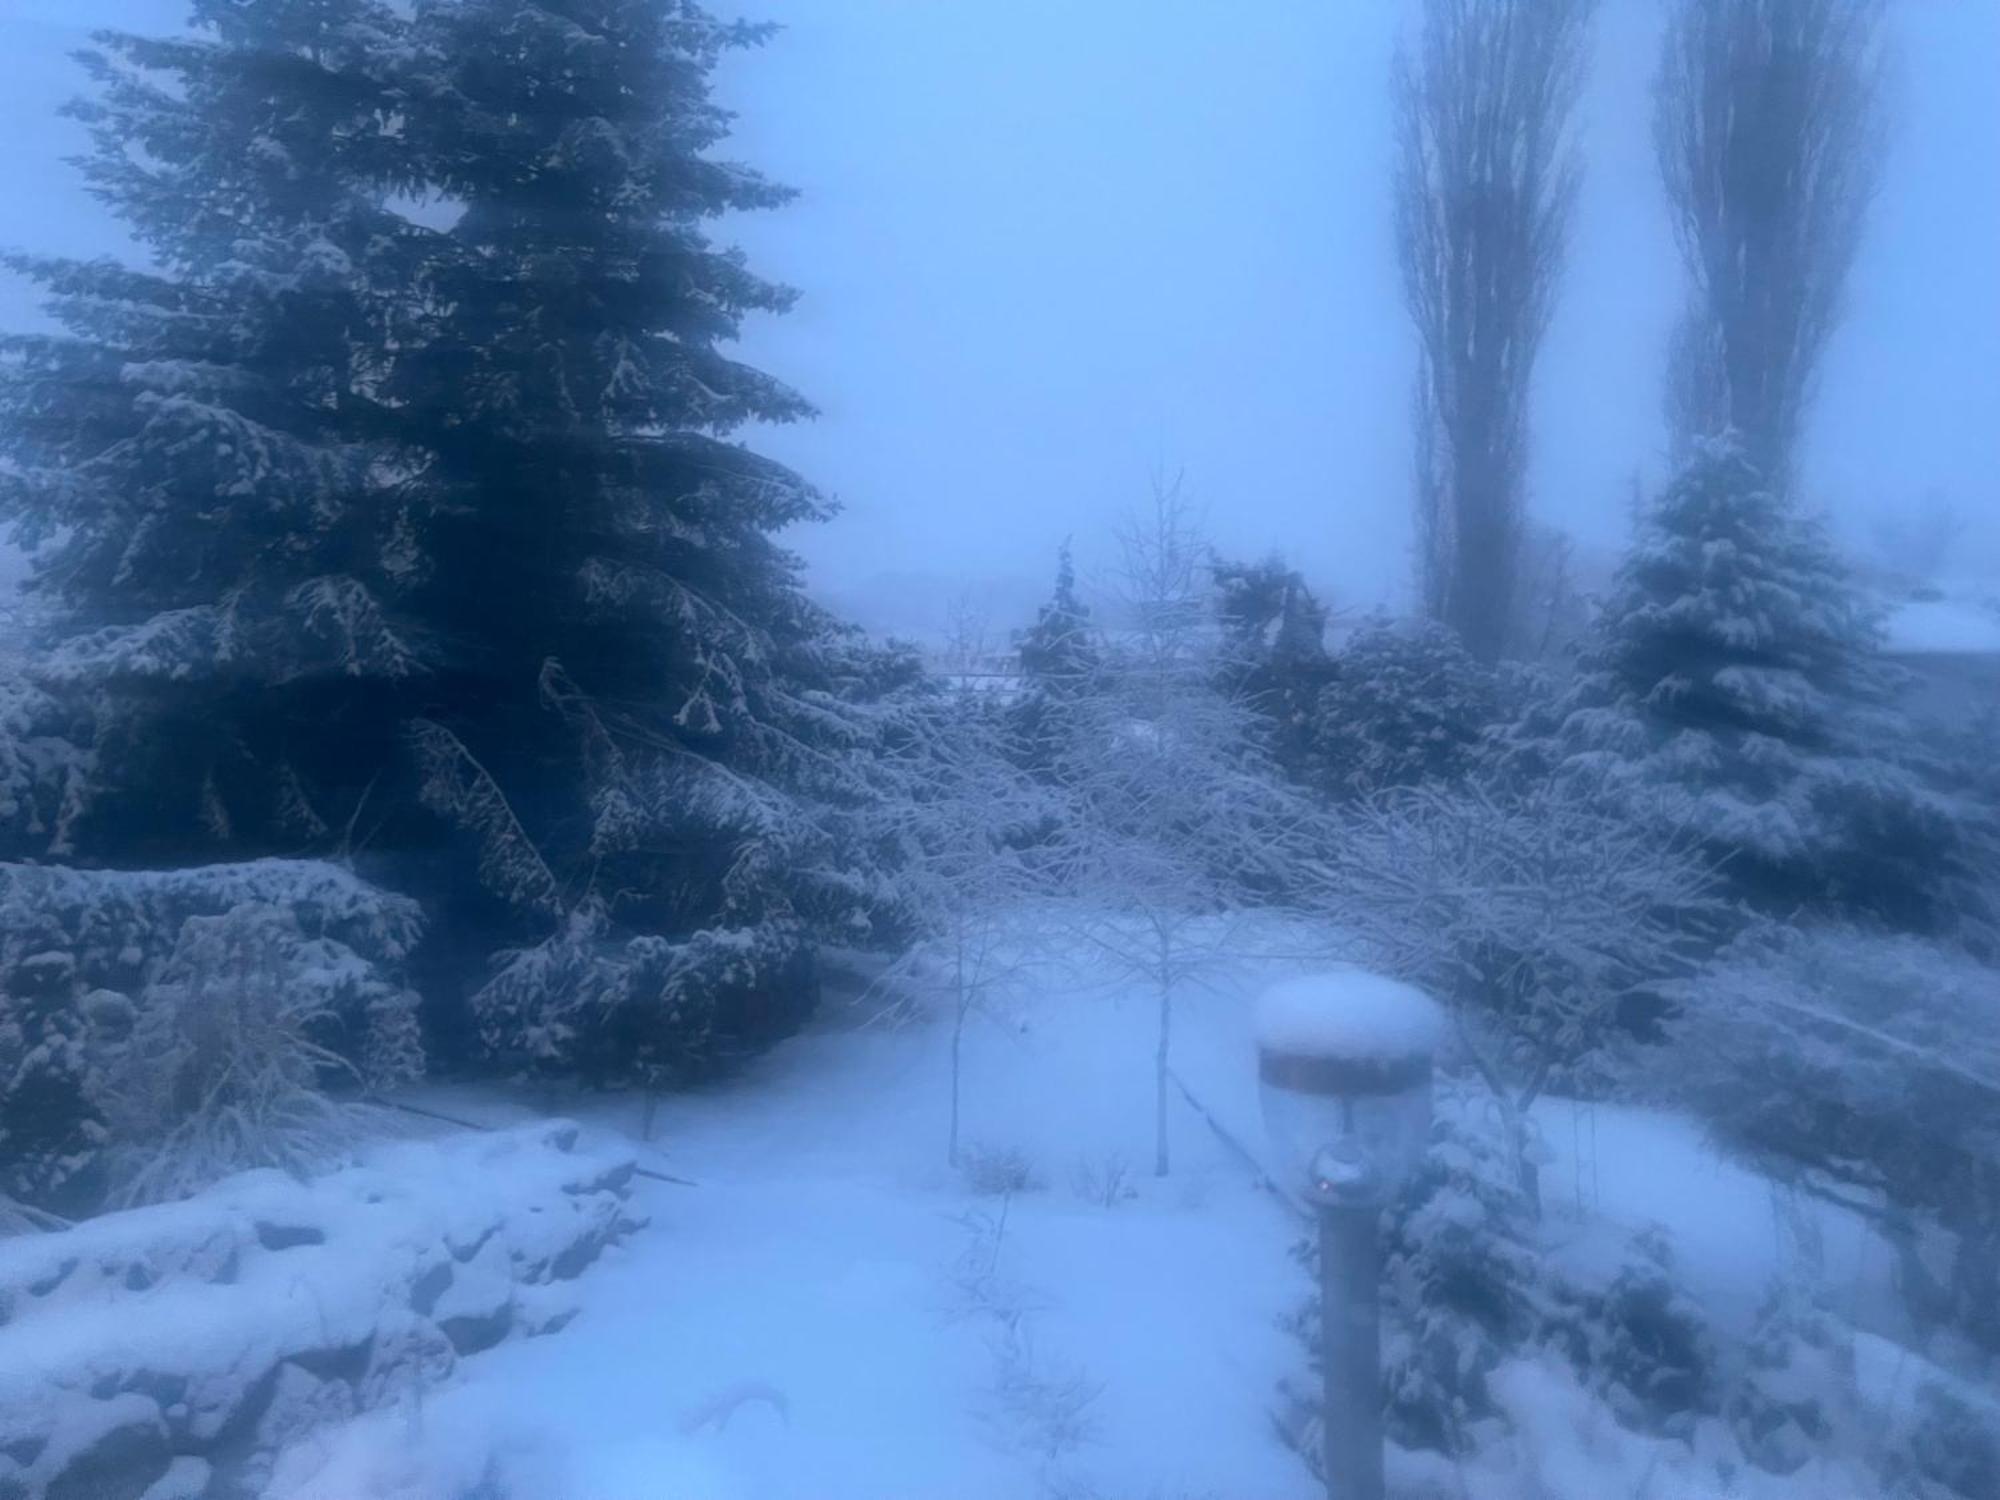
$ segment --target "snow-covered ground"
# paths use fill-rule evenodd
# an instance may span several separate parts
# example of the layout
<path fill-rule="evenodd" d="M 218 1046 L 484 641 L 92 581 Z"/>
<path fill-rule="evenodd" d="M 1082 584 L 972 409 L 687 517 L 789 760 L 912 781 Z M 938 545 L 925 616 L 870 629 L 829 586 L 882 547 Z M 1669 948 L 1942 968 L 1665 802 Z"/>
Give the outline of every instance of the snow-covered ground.
<path fill-rule="evenodd" d="M 1151 1177 L 1151 1000 L 1141 994 L 1076 982 L 1020 999 L 969 1038 L 964 1110 L 978 1172 L 945 1168 L 947 1026 L 866 1027 L 836 1013 L 726 1087 L 661 1101 L 651 1165 L 697 1185 L 645 1182 L 637 1201 L 653 1223 L 592 1273 L 585 1313 L 557 1337 L 492 1351 L 412 1407 L 327 1435 L 288 1458 L 284 1500 L 448 1500 L 490 1476 L 496 1495 L 629 1500 L 1019 1500 L 1040 1495 L 1308 1500 L 1317 1487 L 1273 1435 L 1274 1390 L 1300 1353 L 1278 1322 L 1308 1290 L 1290 1251 L 1300 1223 L 1184 1100 L 1175 1100 L 1173 1174 Z M 1552 1102 L 1542 1112 L 1551 1232 L 1586 1232 L 1586 1219 L 1669 1225 L 1691 1290 L 1748 1315 L 1783 1251 L 1768 1183 L 1713 1156 L 1690 1124 L 1646 1111 Z M 1524 1364 L 1505 1372 L 1523 1426 L 1517 1443 L 1468 1475 L 1438 1461 L 1405 1457 L 1398 1469 L 1405 1494 L 1683 1495 L 1695 1475 L 1682 1448 L 1626 1435 L 1552 1370 Z M 1240 966 L 1180 1007 L 1175 1067 L 1231 1134 L 1259 1149 L 1250 999 L 1283 965 Z M 1888 1271 L 1879 1246 L 1845 1221 L 1828 1220 L 1827 1265 L 1850 1267 L 1857 1300 L 1876 1298 Z M 1830 1497 L 1848 1493 L 1812 1466 L 1789 1480 L 1746 1474 L 1737 1495 Z M 429 1104 L 498 1122 L 528 1109 L 492 1096 L 430 1091 Z M 638 1101 L 606 1101 L 594 1128 L 637 1129 Z M 989 1190 L 1024 1171 L 1032 1181 L 1010 1194 Z"/>

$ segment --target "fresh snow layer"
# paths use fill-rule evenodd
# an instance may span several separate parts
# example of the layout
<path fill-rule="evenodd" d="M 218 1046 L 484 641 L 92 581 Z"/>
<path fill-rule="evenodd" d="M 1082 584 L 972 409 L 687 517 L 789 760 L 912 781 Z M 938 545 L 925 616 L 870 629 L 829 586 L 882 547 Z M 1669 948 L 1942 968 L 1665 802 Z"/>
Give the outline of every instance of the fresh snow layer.
<path fill-rule="evenodd" d="M 1277 1197 L 1256 1187 L 1243 1155 L 1260 1152 L 1255 996 L 1298 964 L 1230 958 L 1175 1003 L 1173 1069 L 1234 1144 L 1172 1094 L 1172 1176 L 1150 1175 L 1156 994 L 1074 964 L 1010 983 L 966 1033 L 963 1103 L 968 1154 L 1013 1153 L 1029 1178 L 1023 1191 L 983 1194 L 943 1164 L 950 1024 L 857 1029 L 835 1013 L 728 1084 L 659 1100 L 649 1164 L 699 1186 L 640 1181 L 635 1194 L 654 1225 L 611 1251 L 580 1285 L 584 1310 L 563 1332 L 490 1350 L 404 1405 L 300 1446 L 265 1500 L 433 1500 L 474 1492 L 511 1500 L 1126 1500 L 1311 1500 L 1324 1492 L 1272 1432 L 1280 1381 L 1302 1378 L 1305 1347 L 1281 1326 L 1313 1290 L 1295 1255 L 1306 1227 Z M 1690 1292 L 1746 1320 L 1784 1262 L 1784 1206 L 1767 1180 L 1719 1159 L 1690 1121 L 1653 1111 L 1548 1099 L 1535 1112 L 1551 1246 L 1657 1220 L 1668 1226 Z M 1527 1361 L 1495 1373 L 1517 1433 L 1495 1434 L 1462 1463 L 1398 1451 L 1390 1455 L 1391 1492 L 1411 1500 L 1722 1495 L 1709 1453 L 1627 1432 L 1560 1367 Z M 1849 1214 L 1814 1203 L 1829 1272 L 1862 1317 L 1893 1302 L 1890 1253 Z M 1817 1462 L 1789 1477 L 1739 1469 L 1732 1500 L 1875 1500 Z M 549 1104 L 434 1086 L 413 1096 L 456 1115 L 514 1122 Z M 563 1100 L 598 1129 L 636 1131 L 647 1110 L 637 1099 Z M 1272 933 L 1271 952 L 1312 948 L 1296 934 Z M 1053 1422 L 1074 1407 L 1073 1442 Z M 1368 988 L 1339 975 L 1336 994 Z M 1324 974 L 1300 989 L 1324 996 Z"/>
<path fill-rule="evenodd" d="M 230 1492 L 257 1482 L 258 1456 L 313 1428 L 389 1403 L 500 1338 L 550 1332 L 577 1310 L 568 1282 L 638 1223 L 624 1211 L 633 1166 L 630 1150 L 576 1149 L 579 1129 L 553 1120 L 503 1133 L 384 1144 L 357 1165 L 305 1183 L 268 1169 L 237 1175 L 186 1201 L 104 1215 L 67 1231 L 0 1240 L 0 1496 L 98 1494 L 95 1468 L 116 1461 L 141 1482 L 155 1472 L 173 1480 L 215 1464 Z"/>
<path fill-rule="evenodd" d="M 1354 967 L 1283 979 L 1263 992 L 1256 1009 L 1256 1038 L 1264 1051 L 1294 1055 L 1372 1061 L 1392 1061 L 1436 1053 L 1446 1039 L 1446 1019 L 1439 1005 L 1413 986 Z"/>

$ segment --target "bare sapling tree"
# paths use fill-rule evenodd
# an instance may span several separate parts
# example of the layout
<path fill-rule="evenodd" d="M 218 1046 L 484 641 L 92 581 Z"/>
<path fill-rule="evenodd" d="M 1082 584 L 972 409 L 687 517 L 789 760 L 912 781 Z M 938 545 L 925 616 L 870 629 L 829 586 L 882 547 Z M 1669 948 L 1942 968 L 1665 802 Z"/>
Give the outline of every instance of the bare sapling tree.
<path fill-rule="evenodd" d="M 1418 335 L 1416 515 L 1422 590 L 1428 614 L 1458 631 L 1468 651 L 1490 664 L 1506 649 L 1521 541 L 1532 373 L 1553 309 L 1581 169 L 1570 132 L 1595 0 L 1425 0 L 1420 38 L 1395 63 L 1396 130 L 1395 223 L 1405 300 Z"/>
<path fill-rule="evenodd" d="M 1791 482 L 1800 428 L 1826 347 L 1840 320 L 1845 287 L 1880 175 L 1883 142 L 1882 0 L 1675 0 L 1655 89 L 1655 143 L 1689 290 L 1689 305 L 1674 344 L 1668 382 L 1669 425 L 1681 444 L 1733 430 L 1766 479 L 1782 492 Z"/>
<path fill-rule="evenodd" d="M 1883 506 L 1868 524 L 1869 560 L 1875 569 L 1888 573 L 1899 585 L 1933 584 L 1951 572 L 1960 543 L 1966 539 L 1970 522 L 1965 512 L 1944 492 L 1931 488 L 1913 505 L 1905 501 Z"/>
<path fill-rule="evenodd" d="M 956 589 L 946 603 L 943 639 L 938 662 L 947 675 L 963 678 L 987 673 L 992 652 L 992 630 L 989 612 L 969 584 Z"/>
<path fill-rule="evenodd" d="M 1154 1170 L 1168 1173 L 1171 1054 L 1176 999 L 1232 953 L 1232 921 L 1261 882 L 1273 884 L 1303 805 L 1258 755 L 1255 710 L 1229 686 L 1238 677 L 1222 659 L 1213 603 L 1211 559 L 1196 513 L 1179 480 L 1156 479 L 1149 504 L 1119 530 L 1119 560 L 1110 584 L 1117 623 L 1091 690 L 1073 707 L 1055 763 L 1055 778 L 1068 803 L 1061 840 L 1067 878 L 1087 915 L 1083 935 L 1116 969 L 1144 981 L 1156 996 Z"/>
<path fill-rule="evenodd" d="M 1714 874 L 1692 838 L 1663 834 L 1658 824 L 1622 815 L 1574 781 L 1552 782 L 1520 794 L 1428 787 L 1383 793 L 1346 811 L 1321 869 L 1330 916 L 1356 937 L 1365 963 L 1424 987 L 1450 1009 L 1464 1057 L 1496 1101 L 1525 1197 L 1539 1212 L 1539 1182 L 1530 1112 L 1554 1080 L 1580 1081 L 1605 1060 L 1620 1036 L 1628 1000 L 1691 973 L 1705 927 L 1719 914 Z"/>
<path fill-rule="evenodd" d="M 1034 838 L 1058 819 L 1056 791 L 1024 775 L 1009 752 L 1001 709 L 977 689 L 955 689 L 904 706 L 884 747 L 890 762 L 883 769 L 889 793 L 880 805 L 894 853 L 899 908 L 908 913 L 915 939 L 882 980 L 907 1001 L 942 992 L 950 1009 L 947 1162 L 960 1167 L 964 1043 L 969 1022 L 988 1005 L 997 988 L 1027 966 L 1023 911 L 1048 889 L 1049 869 L 1033 855 Z"/>

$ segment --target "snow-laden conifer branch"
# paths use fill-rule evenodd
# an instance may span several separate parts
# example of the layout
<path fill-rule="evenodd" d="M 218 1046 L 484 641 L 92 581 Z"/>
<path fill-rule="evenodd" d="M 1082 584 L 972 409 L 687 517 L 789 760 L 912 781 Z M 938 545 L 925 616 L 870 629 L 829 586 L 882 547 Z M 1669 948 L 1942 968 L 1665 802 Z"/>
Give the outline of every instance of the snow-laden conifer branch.
<path fill-rule="evenodd" d="M 553 916 L 564 912 L 563 886 L 516 815 L 503 789 L 463 742 L 447 727 L 430 720 L 417 720 L 410 731 L 422 776 L 421 794 L 427 807 L 465 826 L 479 840 L 481 877 L 492 889 L 522 907 Z"/>

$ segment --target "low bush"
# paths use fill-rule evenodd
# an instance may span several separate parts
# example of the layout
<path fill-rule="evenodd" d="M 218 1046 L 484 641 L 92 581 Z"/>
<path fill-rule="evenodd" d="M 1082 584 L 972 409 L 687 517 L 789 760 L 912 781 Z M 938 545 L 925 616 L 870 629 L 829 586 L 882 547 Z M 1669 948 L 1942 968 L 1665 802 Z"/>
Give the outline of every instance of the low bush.
<path fill-rule="evenodd" d="M 423 1070 L 415 999 L 399 972 L 421 928 L 416 904 L 372 887 L 340 867 L 304 861 L 262 861 L 175 871 L 129 872 L 0 865 L 0 1195 L 18 1226 L 39 1213 L 76 1218 L 106 1205 L 180 1196 L 243 1166 L 303 1168 L 339 1154 L 357 1119 L 348 1098 L 391 1085 Z"/>

